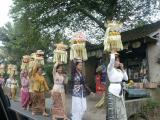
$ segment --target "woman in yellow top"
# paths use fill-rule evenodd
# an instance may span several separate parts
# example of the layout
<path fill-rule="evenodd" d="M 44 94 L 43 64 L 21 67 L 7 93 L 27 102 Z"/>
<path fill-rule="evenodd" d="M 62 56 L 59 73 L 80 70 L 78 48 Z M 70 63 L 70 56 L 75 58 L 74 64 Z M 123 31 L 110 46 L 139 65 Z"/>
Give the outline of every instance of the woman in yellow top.
<path fill-rule="evenodd" d="M 34 67 L 33 72 L 32 78 L 33 80 L 32 88 L 33 92 L 32 105 L 32 115 L 35 115 L 35 113 L 42 113 L 43 116 L 48 116 L 48 115 L 45 110 L 45 98 L 44 93 L 49 90 L 48 86 L 44 77 L 42 74 L 43 72 L 43 70 L 42 66 L 39 65 L 39 66 Z"/>

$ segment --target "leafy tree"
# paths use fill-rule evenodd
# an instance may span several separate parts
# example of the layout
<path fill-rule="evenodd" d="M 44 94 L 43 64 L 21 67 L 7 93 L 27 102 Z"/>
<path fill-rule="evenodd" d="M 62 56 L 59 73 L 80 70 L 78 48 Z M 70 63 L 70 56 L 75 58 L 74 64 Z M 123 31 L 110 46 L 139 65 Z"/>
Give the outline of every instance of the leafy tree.
<path fill-rule="evenodd" d="M 33 23 L 37 24 L 42 30 L 50 28 L 59 29 L 59 26 L 62 30 L 66 27 L 70 27 L 73 31 L 77 30 L 82 29 L 86 30 L 95 26 L 99 28 L 99 30 L 105 30 L 104 23 L 106 20 L 110 20 L 115 19 L 122 21 L 125 24 L 133 25 L 142 20 L 146 22 L 146 23 L 151 22 L 149 18 L 158 8 L 157 4 L 158 0 L 133 0 L 135 1 L 129 0 L 53 0 L 42 0 L 14 0 L 14 5 L 11 11 L 13 18 L 16 20 L 27 14 Z"/>

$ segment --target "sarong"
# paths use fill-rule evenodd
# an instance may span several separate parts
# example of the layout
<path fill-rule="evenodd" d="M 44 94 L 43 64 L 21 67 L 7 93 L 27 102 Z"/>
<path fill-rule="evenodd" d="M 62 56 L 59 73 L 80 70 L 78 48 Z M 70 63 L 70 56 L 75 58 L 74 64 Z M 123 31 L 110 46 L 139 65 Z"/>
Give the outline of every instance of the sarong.
<path fill-rule="evenodd" d="M 43 113 L 45 110 L 45 99 L 44 92 L 34 92 L 32 98 L 32 112 L 37 113 Z"/>
<path fill-rule="evenodd" d="M 108 93 L 108 97 L 106 98 L 108 98 L 107 103 L 107 119 L 105 120 L 127 120 L 126 110 L 125 106 L 125 102 L 123 96 L 123 95 L 120 97 L 118 97 L 112 94 L 113 93 Z"/>
<path fill-rule="evenodd" d="M 11 88 L 5 86 L 3 90 L 6 96 L 7 95 L 10 99 L 11 97 Z"/>
<path fill-rule="evenodd" d="M 57 92 L 53 92 L 52 95 L 53 101 L 53 105 L 52 112 L 53 118 L 65 118 L 66 117 L 65 108 L 65 93 Z"/>
<path fill-rule="evenodd" d="M 29 92 L 30 99 L 29 100 L 29 108 L 32 108 L 33 94 L 33 92 Z"/>
<path fill-rule="evenodd" d="M 21 103 L 22 107 L 27 108 L 27 106 L 29 106 L 30 97 L 29 90 L 28 92 L 27 88 L 23 88 L 25 89 L 21 88 Z"/>
<path fill-rule="evenodd" d="M 17 88 L 15 87 L 16 88 L 11 88 L 11 94 L 12 100 L 15 100 L 16 98 Z"/>

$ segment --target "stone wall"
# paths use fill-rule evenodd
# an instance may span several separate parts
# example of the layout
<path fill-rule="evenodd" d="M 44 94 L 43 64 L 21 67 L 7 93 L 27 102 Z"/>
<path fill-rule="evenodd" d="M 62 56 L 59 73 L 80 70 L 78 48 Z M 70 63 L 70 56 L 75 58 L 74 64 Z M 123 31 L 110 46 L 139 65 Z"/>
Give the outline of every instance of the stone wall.
<path fill-rule="evenodd" d="M 127 112 L 128 120 L 160 120 L 160 106 L 156 104 L 151 99 L 149 102 L 149 99 L 135 99 L 137 100 L 132 100 L 126 101 L 126 110 Z"/>

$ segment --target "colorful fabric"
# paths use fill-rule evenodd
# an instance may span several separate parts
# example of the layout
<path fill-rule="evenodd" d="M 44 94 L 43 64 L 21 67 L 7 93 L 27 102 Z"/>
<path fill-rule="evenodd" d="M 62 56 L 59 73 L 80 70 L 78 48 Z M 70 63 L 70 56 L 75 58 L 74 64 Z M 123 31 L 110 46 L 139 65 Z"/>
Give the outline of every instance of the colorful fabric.
<path fill-rule="evenodd" d="M 57 65 L 59 64 L 55 63 L 53 70 L 54 85 L 52 89 L 53 106 L 52 111 L 52 117 L 53 119 L 58 118 L 66 118 L 65 105 L 65 95 L 64 84 L 68 82 L 66 82 L 67 80 L 67 76 L 64 74 L 60 74 L 57 72 L 56 71 Z"/>
<path fill-rule="evenodd" d="M 34 92 L 32 98 L 32 112 L 37 113 L 43 113 L 45 110 L 45 97 L 43 92 Z"/>
<path fill-rule="evenodd" d="M 74 81 L 73 85 L 74 83 L 73 87 L 72 96 L 79 97 L 86 97 L 87 95 L 87 91 L 85 86 L 86 82 L 86 81 L 84 77 L 81 73 L 75 73 L 74 80 Z"/>
<path fill-rule="evenodd" d="M 108 93 L 108 97 L 106 98 L 108 98 L 107 103 L 107 119 L 105 120 L 127 120 L 127 116 L 126 112 L 125 103 L 123 96 L 123 94 L 121 97 L 117 97 L 111 93 Z"/>
<path fill-rule="evenodd" d="M 17 91 L 17 88 L 11 88 L 11 96 L 12 100 L 15 100 Z"/>
<path fill-rule="evenodd" d="M 65 93 L 55 92 L 54 91 L 52 95 L 53 101 L 53 105 L 52 112 L 53 118 L 65 118 L 66 117 L 65 108 Z"/>
<path fill-rule="evenodd" d="M 105 91 L 106 89 L 106 85 L 101 82 L 101 75 L 97 74 L 99 75 L 96 75 L 96 92 L 99 96 L 103 96 L 102 95 Z"/>
<path fill-rule="evenodd" d="M 25 88 L 21 88 L 21 94 L 20 92 L 21 96 L 20 94 L 21 102 L 21 106 L 25 108 L 27 108 L 28 105 L 29 107 L 30 96 L 29 91 L 25 90 Z"/>
<path fill-rule="evenodd" d="M 29 84 L 29 80 L 28 80 L 24 78 L 21 79 L 21 84 L 22 86 L 20 95 L 21 101 L 22 108 L 23 107 L 27 108 L 26 107 L 28 106 L 30 98 L 29 91 L 29 87 L 28 89 Z"/>
<path fill-rule="evenodd" d="M 56 69 L 58 65 L 58 63 L 55 63 L 53 70 L 53 74 L 54 84 L 52 91 L 59 92 L 64 92 L 64 84 L 67 83 L 68 80 L 66 75 L 64 74 L 58 74 L 60 73 L 56 72 Z"/>
<path fill-rule="evenodd" d="M 47 83 L 43 75 L 39 75 L 37 72 L 33 77 L 33 81 L 32 90 L 38 92 L 44 92 L 49 90 Z"/>
<path fill-rule="evenodd" d="M 33 96 L 33 92 L 29 92 L 30 99 L 29 100 L 29 108 L 32 108 L 32 104 L 33 98 L 32 100 Z"/>

